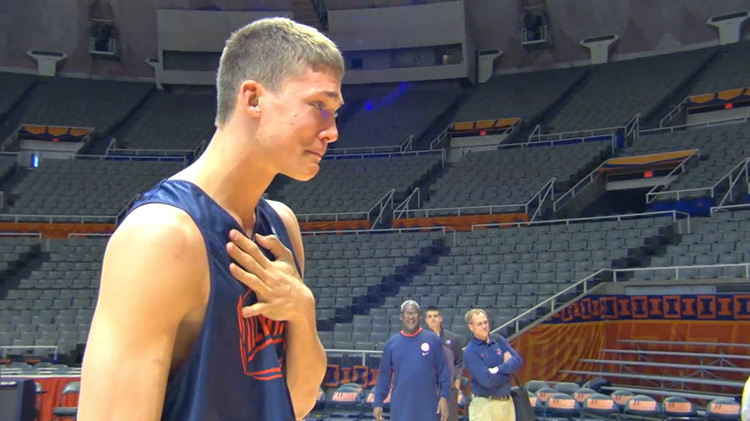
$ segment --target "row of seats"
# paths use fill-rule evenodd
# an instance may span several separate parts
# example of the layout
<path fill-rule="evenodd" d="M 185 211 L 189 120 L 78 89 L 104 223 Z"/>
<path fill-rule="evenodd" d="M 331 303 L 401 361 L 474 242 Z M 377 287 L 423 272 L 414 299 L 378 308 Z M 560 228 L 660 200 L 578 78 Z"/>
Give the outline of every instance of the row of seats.
<path fill-rule="evenodd" d="M 658 266 L 683 262 L 681 257 L 671 257 L 675 250 L 697 253 L 675 256 L 692 256 L 694 264 L 704 263 L 705 256 L 714 255 L 719 263 L 728 263 L 727 256 L 742 256 L 730 262 L 742 263 L 749 254 L 727 253 L 723 235 L 730 232 L 737 237 L 733 246 L 747 247 L 745 240 L 750 234 L 744 226 L 749 211 L 718 213 L 700 223 L 694 219 L 695 232 L 681 237 L 675 234 L 672 216 L 639 218 L 627 217 L 571 223 L 541 223 L 519 228 L 490 229 L 456 233 L 449 243 L 441 231 L 392 233 L 357 233 L 337 235 L 306 235 L 306 281 L 317 297 L 319 327 L 324 331 L 366 332 L 369 336 L 324 338 L 328 347 L 361 347 L 377 348 L 399 328 L 398 307 L 406 299 L 417 299 L 423 307 L 434 304 L 445 308 L 445 326 L 466 334 L 463 312 L 475 306 L 486 308 L 495 327 L 601 268 L 618 268 Z M 90 323 L 98 288 L 100 264 L 107 237 L 75 238 L 50 242 L 48 252 L 41 252 L 39 239 L 2 236 L 0 243 L 0 255 L 21 251 L 8 273 L 12 277 L 33 258 L 38 260 L 14 285 L 0 285 L 0 322 L 3 326 L 3 343 L 26 345 L 48 342 L 53 336 L 75 331 L 78 339 L 85 337 Z M 738 265 L 733 276 L 745 278 L 744 267 Z M 636 279 L 649 279 L 649 271 L 637 271 Z M 17 329 L 13 326 L 42 325 L 39 329 Z M 696 276 L 713 275 L 696 270 Z M 555 250 L 562 243 L 566 244 L 565 250 Z M 68 340 L 74 336 L 70 333 L 63 337 Z"/>
<path fill-rule="evenodd" d="M 750 156 L 750 123 L 729 123 L 721 126 L 691 128 L 678 131 L 663 131 L 652 133 L 644 133 L 633 146 L 624 149 L 619 156 L 633 156 L 683 150 L 698 149 L 700 157 L 696 165 L 690 168 L 668 187 L 668 191 L 701 188 L 707 188 L 713 185 L 746 157 Z M 707 196 L 706 191 L 684 192 L 680 197 L 696 197 Z"/>
<path fill-rule="evenodd" d="M 6 192 L 6 202 L 10 203 L 4 213 L 9 214 L 34 215 L 57 215 L 113 217 L 121 211 L 136 194 L 144 192 L 161 180 L 178 171 L 184 163 L 178 161 L 126 161 L 77 159 L 67 160 L 50 159 L 42 162 L 38 168 L 21 170 L 16 180 Z M 34 220 L 32 215 L 27 220 Z"/>

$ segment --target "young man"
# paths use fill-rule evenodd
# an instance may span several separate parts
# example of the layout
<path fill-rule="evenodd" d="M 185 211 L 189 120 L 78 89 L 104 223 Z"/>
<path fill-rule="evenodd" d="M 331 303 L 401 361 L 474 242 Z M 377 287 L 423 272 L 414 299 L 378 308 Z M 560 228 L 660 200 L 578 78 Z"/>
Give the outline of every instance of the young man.
<path fill-rule="evenodd" d="M 522 359 L 503 337 L 499 335 L 493 340 L 489 335 L 490 327 L 485 311 L 480 309 L 472 309 L 466 313 L 465 320 L 473 336 L 464 350 L 464 362 L 468 371 L 472 377 L 472 398 L 469 409 L 469 421 L 515 421 L 515 409 L 510 395 L 511 385 L 511 375 L 522 365 Z"/>
<path fill-rule="evenodd" d="M 377 421 L 382 421 L 383 411 L 382 406 L 392 384 L 391 401 L 391 419 L 395 421 L 406 420 L 447 420 L 450 380 L 450 373 L 443 356 L 442 344 L 439 337 L 431 332 L 423 330 L 420 326 L 420 308 L 414 300 L 408 300 L 401 304 L 401 319 L 403 330 L 388 340 L 384 347 L 374 394 L 373 415 Z"/>
<path fill-rule="evenodd" d="M 425 311 L 425 322 L 429 330 L 438 335 L 442 341 L 446 362 L 452 374 L 452 383 L 450 392 L 448 421 L 457 421 L 458 417 L 458 392 L 460 388 L 463 371 L 463 360 L 462 339 L 454 333 L 448 330 L 443 328 L 442 322 L 443 320 L 441 310 L 436 306 L 429 306 Z"/>
<path fill-rule="evenodd" d="M 260 198 L 277 173 L 302 181 L 315 177 L 328 144 L 338 139 L 334 113 L 341 105 L 340 83 L 345 68 L 338 47 L 314 29 L 283 18 L 259 20 L 236 31 L 225 44 L 217 76 L 218 101 L 215 134 L 203 155 L 193 164 L 158 185 L 139 200 L 110 239 L 104 258 L 99 298 L 84 359 L 78 421 L 159 420 L 191 421 L 208 420 L 285 421 L 302 418 L 314 405 L 326 365 L 326 356 L 317 335 L 313 296 L 302 280 L 304 262 L 302 240 L 295 216 L 287 206 Z"/>

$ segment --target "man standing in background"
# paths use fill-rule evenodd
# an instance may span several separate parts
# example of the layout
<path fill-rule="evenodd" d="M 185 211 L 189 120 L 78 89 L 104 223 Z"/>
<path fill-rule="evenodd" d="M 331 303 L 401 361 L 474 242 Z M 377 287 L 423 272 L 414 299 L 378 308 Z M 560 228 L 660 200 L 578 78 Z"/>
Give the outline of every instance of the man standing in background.
<path fill-rule="evenodd" d="M 515 421 L 515 408 L 510 395 L 511 387 L 511 375 L 522 365 L 522 360 L 518 353 L 510 346 L 506 339 L 498 334 L 494 339 L 489 336 L 490 328 L 486 312 L 480 309 L 472 309 L 465 314 L 465 321 L 473 335 L 464 351 L 464 362 L 468 371 L 472 377 L 472 398 L 469 409 L 469 421 Z"/>
<path fill-rule="evenodd" d="M 458 392 L 460 388 L 463 370 L 463 359 L 462 340 L 459 336 L 452 332 L 443 328 L 442 321 L 442 314 L 440 310 L 437 306 L 429 306 L 425 311 L 425 321 L 429 329 L 440 337 L 443 347 L 446 363 L 452 374 L 452 382 L 450 390 L 450 397 L 448 401 L 449 410 L 448 421 L 457 421 L 458 417 Z"/>
<path fill-rule="evenodd" d="M 435 420 L 446 421 L 448 414 L 448 402 L 450 383 L 450 372 L 444 358 L 442 344 L 439 337 L 429 331 L 423 330 L 420 326 L 420 307 L 414 300 L 406 300 L 401 306 L 402 331 L 389 339 L 384 348 L 374 394 L 373 415 L 377 421 L 381 421 L 383 413 L 383 402 L 387 395 L 392 383 L 391 402 L 391 420 L 396 421 L 424 421 Z"/>

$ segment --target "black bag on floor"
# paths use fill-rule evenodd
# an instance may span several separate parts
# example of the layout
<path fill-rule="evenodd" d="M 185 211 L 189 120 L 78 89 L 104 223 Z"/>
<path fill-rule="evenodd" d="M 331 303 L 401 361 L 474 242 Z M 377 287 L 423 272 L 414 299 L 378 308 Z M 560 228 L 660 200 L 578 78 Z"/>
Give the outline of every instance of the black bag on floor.
<path fill-rule="evenodd" d="M 524 386 L 518 380 L 517 376 L 513 375 L 513 377 L 517 385 L 517 389 L 512 389 L 510 394 L 514 404 L 516 421 L 533 421 L 535 418 L 534 410 L 530 402 L 528 392 Z"/>

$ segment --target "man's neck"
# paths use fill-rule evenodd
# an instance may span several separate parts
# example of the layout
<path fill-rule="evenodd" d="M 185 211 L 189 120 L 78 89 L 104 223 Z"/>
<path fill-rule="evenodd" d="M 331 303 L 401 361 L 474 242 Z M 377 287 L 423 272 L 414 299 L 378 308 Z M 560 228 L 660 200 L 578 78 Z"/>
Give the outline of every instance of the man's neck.
<path fill-rule="evenodd" d="M 257 164 L 257 159 L 252 159 L 252 153 L 245 150 L 236 150 L 236 143 L 226 136 L 222 137 L 217 133 L 201 157 L 189 167 L 175 177 L 185 179 L 194 183 L 206 192 L 206 194 L 224 209 L 250 234 L 255 222 L 255 209 L 258 202 L 273 179 L 274 174 L 266 174 Z"/>
<path fill-rule="evenodd" d="M 439 336 L 441 336 L 442 330 L 441 326 L 436 328 L 430 328 L 430 330 Z"/>

